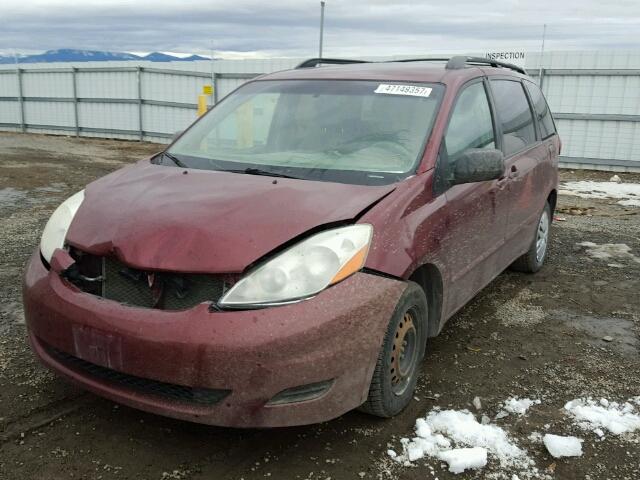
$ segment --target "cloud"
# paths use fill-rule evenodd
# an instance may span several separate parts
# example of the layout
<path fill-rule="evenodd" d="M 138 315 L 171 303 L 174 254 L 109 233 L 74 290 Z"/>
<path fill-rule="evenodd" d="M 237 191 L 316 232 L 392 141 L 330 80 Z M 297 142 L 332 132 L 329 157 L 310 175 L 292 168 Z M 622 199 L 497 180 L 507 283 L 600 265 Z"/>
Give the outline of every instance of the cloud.
<path fill-rule="evenodd" d="M 319 2 L 314 0 L 286 0 L 269 2 L 250 0 L 223 1 L 157 0 L 153 2 L 118 0 L 1 0 L 0 5 L 0 50 L 29 52 L 67 47 L 120 51 L 164 51 L 208 53 L 213 45 L 216 51 L 241 52 L 266 56 L 309 56 L 316 55 L 318 40 Z M 325 55 L 367 55 L 422 54 L 435 52 L 508 48 L 539 49 L 543 24 L 548 23 L 547 45 L 551 49 L 640 48 L 640 11 L 635 0 L 617 0 L 615 6 L 598 0 L 486 0 L 457 0 L 436 2 L 365 0 L 326 0 Z"/>

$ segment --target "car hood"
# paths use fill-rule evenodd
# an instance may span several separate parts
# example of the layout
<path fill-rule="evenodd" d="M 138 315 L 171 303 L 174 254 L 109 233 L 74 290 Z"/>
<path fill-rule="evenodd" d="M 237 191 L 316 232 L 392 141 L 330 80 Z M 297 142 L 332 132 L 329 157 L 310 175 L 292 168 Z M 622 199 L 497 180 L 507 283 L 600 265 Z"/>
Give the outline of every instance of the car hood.
<path fill-rule="evenodd" d="M 354 219 L 366 208 L 393 190 L 394 186 L 364 186 L 250 175 L 216 171 L 192 170 L 156 165 L 144 161 L 117 171 L 86 186 L 85 198 L 68 231 L 66 242 L 84 251 L 97 255 L 115 254 L 120 260 L 135 268 L 186 272 L 237 273 L 282 244 L 318 226 Z"/>

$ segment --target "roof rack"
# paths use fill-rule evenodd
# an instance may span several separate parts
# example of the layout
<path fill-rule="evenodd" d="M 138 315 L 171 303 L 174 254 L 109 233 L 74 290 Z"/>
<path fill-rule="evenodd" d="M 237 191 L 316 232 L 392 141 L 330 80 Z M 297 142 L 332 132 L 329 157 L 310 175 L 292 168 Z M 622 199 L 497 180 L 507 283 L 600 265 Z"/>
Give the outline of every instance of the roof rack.
<path fill-rule="evenodd" d="M 409 59 L 391 60 L 387 62 L 426 62 L 430 61 L 447 62 L 445 68 L 448 69 L 463 69 L 467 64 L 476 65 L 489 65 L 495 67 L 501 67 L 508 68 L 526 75 L 526 71 L 521 67 L 508 63 L 482 57 L 460 56 L 452 56 L 454 57 L 440 58 L 421 58 Z"/>
<path fill-rule="evenodd" d="M 400 62 L 417 62 L 430 61 L 447 62 L 449 61 L 451 57 L 442 57 L 438 58 L 434 57 L 429 57 L 431 58 L 413 58 L 405 59 L 389 60 L 385 61 L 385 63 Z"/>
<path fill-rule="evenodd" d="M 349 64 L 370 63 L 370 62 L 363 60 L 338 59 L 318 58 L 312 58 L 301 63 L 295 67 L 296 69 L 317 67 L 321 65 L 342 65 Z"/>
<path fill-rule="evenodd" d="M 428 58 L 421 58 L 390 60 L 385 61 L 382 63 L 403 62 L 427 62 L 431 61 L 438 62 L 446 62 L 445 68 L 449 70 L 464 69 L 467 65 L 485 65 L 495 67 L 501 67 L 510 69 L 525 75 L 527 74 L 525 69 L 516 65 L 487 58 L 482 57 L 460 56 L 452 56 L 454 57 Z M 326 64 L 333 65 L 357 64 L 362 63 L 374 63 L 369 61 L 363 60 L 335 59 L 317 58 L 313 58 L 302 62 L 295 69 L 315 67 Z"/>
<path fill-rule="evenodd" d="M 488 65 L 494 67 L 501 67 L 510 69 L 526 75 L 525 69 L 516 65 L 487 58 L 481 57 L 459 56 L 454 56 L 449 59 L 446 66 L 447 69 L 459 69 L 464 68 L 467 64 L 478 65 Z"/>

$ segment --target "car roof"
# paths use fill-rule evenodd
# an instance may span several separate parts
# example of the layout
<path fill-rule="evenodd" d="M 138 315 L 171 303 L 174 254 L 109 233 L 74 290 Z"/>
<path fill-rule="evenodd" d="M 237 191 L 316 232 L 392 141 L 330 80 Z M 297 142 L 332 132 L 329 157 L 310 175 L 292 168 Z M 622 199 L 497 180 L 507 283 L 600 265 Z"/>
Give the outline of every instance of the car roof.
<path fill-rule="evenodd" d="M 459 83 L 479 76 L 502 75 L 526 78 L 526 76 L 506 68 L 468 65 L 463 68 L 451 69 L 445 68 L 445 62 L 439 63 L 428 61 L 402 62 L 380 62 L 358 63 L 294 69 L 281 71 L 261 76 L 258 80 L 362 80 L 385 81 L 406 81 L 440 83 L 446 84 Z"/>

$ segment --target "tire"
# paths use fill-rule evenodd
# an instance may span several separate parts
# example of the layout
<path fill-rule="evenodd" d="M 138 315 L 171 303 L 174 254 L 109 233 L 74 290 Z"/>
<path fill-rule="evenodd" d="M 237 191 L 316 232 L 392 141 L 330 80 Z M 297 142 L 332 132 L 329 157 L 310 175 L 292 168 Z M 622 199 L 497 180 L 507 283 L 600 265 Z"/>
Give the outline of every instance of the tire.
<path fill-rule="evenodd" d="M 401 412 L 410 402 L 413 396 L 420 368 L 426 348 L 428 317 L 427 299 L 422 288 L 414 282 L 409 281 L 407 287 L 399 300 L 389 323 L 377 361 L 366 402 L 360 407 L 361 411 L 384 418 L 389 418 Z M 399 348 L 403 349 L 404 356 L 394 355 Z"/>
<path fill-rule="evenodd" d="M 551 209 L 549 203 L 546 203 L 544 208 L 539 218 L 538 225 L 534 234 L 529 250 L 512 264 L 510 268 L 514 270 L 529 273 L 534 273 L 540 270 L 547 256 L 549 244 L 549 233 L 552 217 Z"/>

